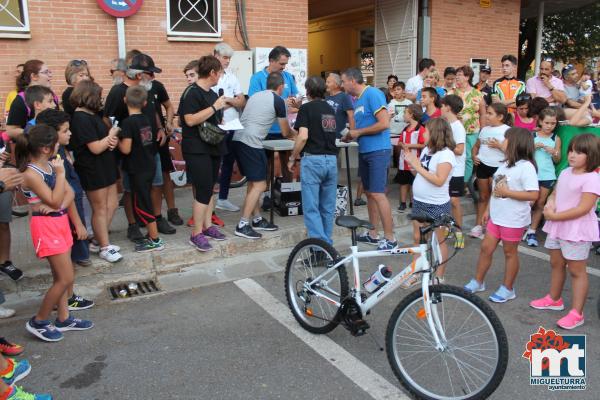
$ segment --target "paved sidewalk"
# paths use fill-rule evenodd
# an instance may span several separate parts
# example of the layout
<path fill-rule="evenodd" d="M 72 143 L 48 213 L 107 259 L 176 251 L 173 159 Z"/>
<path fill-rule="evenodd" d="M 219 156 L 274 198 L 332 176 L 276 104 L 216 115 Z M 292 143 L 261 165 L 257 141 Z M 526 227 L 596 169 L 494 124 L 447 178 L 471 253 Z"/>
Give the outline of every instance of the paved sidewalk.
<path fill-rule="evenodd" d="M 77 292 L 93 298 L 103 291 L 106 287 L 116 283 L 155 278 L 160 275 L 176 273 L 187 267 L 199 268 L 216 263 L 225 258 L 258 253 L 273 249 L 292 247 L 306 236 L 302 216 L 281 217 L 275 212 L 275 222 L 280 229 L 274 232 L 264 232 L 262 240 L 248 240 L 234 235 L 235 226 L 239 220 L 240 213 L 217 210 L 218 215 L 226 222 L 223 230 L 229 239 L 223 242 L 212 242 L 214 250 L 207 253 L 200 253 L 188 244 L 190 229 L 186 226 L 178 226 L 176 235 L 163 235 L 166 245 L 163 251 L 143 254 L 134 252 L 134 245 L 126 237 L 127 222 L 122 207 L 116 213 L 111 229 L 111 242 L 120 246 L 124 259 L 115 265 L 106 262 L 95 255 L 91 255 L 93 265 L 85 268 L 76 266 L 77 275 L 76 280 Z M 0 288 L 7 296 L 8 305 L 38 297 L 49 287 L 52 281 L 51 271 L 45 260 L 40 260 L 35 257 L 29 234 L 28 217 L 14 219 L 11 225 L 13 242 L 11 258 L 15 264 L 24 271 L 24 278 L 16 284 L 4 275 L 0 276 Z M 176 189 L 176 204 L 185 223 L 191 215 L 191 188 Z M 230 190 L 230 201 L 241 206 L 246 187 Z M 394 211 L 395 227 L 408 225 L 407 212 Z M 389 195 L 393 210 L 397 209 L 399 192 L 398 185 L 391 185 Z M 354 207 L 356 217 L 368 219 L 366 206 Z M 340 238 L 345 238 L 349 235 L 344 228 L 336 227 L 334 235 Z M 467 214 L 472 213 L 473 209 L 470 199 L 463 199 Z M 263 216 L 268 218 L 269 213 L 264 211 Z"/>

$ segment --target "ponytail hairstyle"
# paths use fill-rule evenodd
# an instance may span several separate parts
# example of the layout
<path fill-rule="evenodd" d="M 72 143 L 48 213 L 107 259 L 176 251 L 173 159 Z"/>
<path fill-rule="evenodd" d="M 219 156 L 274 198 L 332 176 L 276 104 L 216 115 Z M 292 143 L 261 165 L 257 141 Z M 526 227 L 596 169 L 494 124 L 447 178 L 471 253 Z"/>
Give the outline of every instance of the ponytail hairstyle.
<path fill-rule="evenodd" d="M 431 154 L 435 154 L 436 152 L 447 148 L 453 151 L 456 146 L 453 136 L 452 128 L 445 118 L 435 118 L 430 120 L 425 124 L 429 132 L 429 139 L 427 143 L 427 146 Z"/>
<path fill-rule="evenodd" d="M 512 127 L 507 130 L 504 135 L 506 140 L 508 141 L 507 147 L 505 152 L 507 165 L 509 168 L 514 167 L 517 162 L 521 160 L 525 160 L 530 162 L 537 168 L 534 158 L 535 149 L 533 136 L 527 129 L 515 127 Z"/>
<path fill-rule="evenodd" d="M 31 83 L 31 75 L 34 74 L 38 75 L 40 71 L 44 62 L 40 60 L 35 59 L 33 60 L 28 60 L 23 66 L 23 70 L 20 75 L 16 80 L 17 92 L 24 91 Z"/>
<path fill-rule="evenodd" d="M 434 106 L 437 108 L 441 108 L 440 97 L 439 95 L 434 87 L 427 87 L 422 89 L 422 94 L 426 92 L 432 96 L 434 100 Z"/>
<path fill-rule="evenodd" d="M 513 122 L 513 117 L 512 113 L 509 112 L 507 107 L 504 104 L 500 103 L 493 103 L 489 106 L 493 109 L 496 114 L 502 116 L 502 123 L 503 123 L 509 126 L 512 126 L 514 121 Z"/>
<path fill-rule="evenodd" d="M 538 116 L 537 123 L 538 127 L 541 127 L 541 124 L 543 120 L 547 117 L 552 117 L 556 118 L 557 124 L 556 122 L 555 131 L 558 126 L 559 116 L 559 114 L 555 108 L 551 107 L 547 107 L 540 112 Z"/>
<path fill-rule="evenodd" d="M 15 153 L 17 168 L 22 172 L 26 170 L 27 166 L 31 159 L 38 156 L 44 148 L 54 149 L 58 140 L 57 130 L 50 126 L 43 124 L 39 124 L 32 127 L 27 134 L 22 134 L 16 137 L 15 142 L 16 142 Z"/>

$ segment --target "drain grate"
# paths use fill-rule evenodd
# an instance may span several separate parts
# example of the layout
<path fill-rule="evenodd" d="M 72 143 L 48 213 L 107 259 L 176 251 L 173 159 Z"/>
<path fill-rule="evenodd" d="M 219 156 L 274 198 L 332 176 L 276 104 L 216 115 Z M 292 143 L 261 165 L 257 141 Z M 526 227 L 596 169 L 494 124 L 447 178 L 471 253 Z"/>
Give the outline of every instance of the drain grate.
<path fill-rule="evenodd" d="M 114 285 L 108 288 L 109 294 L 112 298 L 112 300 L 116 300 L 137 297 L 154 293 L 161 291 L 161 290 L 152 279 L 148 281 L 134 282 L 122 283 Z"/>

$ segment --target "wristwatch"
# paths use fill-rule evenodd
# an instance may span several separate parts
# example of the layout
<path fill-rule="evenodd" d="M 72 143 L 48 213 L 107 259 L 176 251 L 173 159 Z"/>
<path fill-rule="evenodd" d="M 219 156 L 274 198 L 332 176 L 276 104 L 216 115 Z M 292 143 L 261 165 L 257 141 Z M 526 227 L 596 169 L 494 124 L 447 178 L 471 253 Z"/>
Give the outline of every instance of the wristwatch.
<path fill-rule="evenodd" d="M 0 181 L 0 193 L 3 193 L 5 190 L 6 186 L 4 182 L 2 181 Z"/>

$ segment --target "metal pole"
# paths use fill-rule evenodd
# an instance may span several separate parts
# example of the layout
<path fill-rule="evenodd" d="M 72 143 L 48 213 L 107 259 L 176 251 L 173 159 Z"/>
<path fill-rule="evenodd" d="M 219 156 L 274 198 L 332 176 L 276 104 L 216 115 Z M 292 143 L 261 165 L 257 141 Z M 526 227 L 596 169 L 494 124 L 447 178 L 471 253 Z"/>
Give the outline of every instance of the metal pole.
<path fill-rule="evenodd" d="M 543 30 L 544 24 L 544 7 L 545 1 L 540 1 L 538 8 L 537 32 L 536 39 L 536 45 L 535 68 L 535 75 L 539 74 L 540 65 L 541 61 L 542 45 Z"/>
<path fill-rule="evenodd" d="M 126 54 L 125 33 L 125 29 L 124 18 L 116 18 L 117 26 L 118 49 L 119 58 L 125 59 Z"/>

